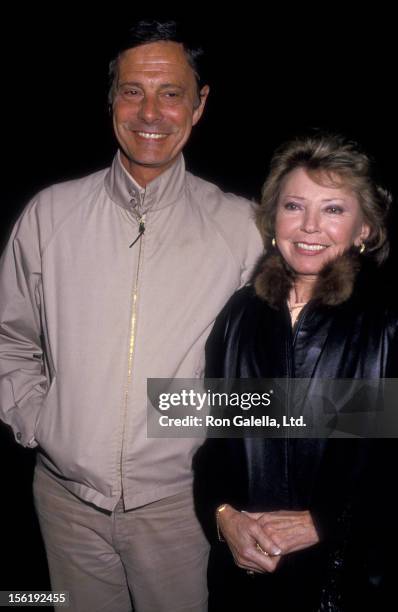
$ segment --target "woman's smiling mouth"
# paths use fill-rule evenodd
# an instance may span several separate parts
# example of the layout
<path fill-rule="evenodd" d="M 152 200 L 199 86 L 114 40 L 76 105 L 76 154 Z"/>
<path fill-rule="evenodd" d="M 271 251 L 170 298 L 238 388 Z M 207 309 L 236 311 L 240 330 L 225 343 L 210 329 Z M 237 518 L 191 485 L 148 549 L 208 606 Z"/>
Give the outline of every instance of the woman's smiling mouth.
<path fill-rule="evenodd" d="M 328 248 L 329 245 L 318 244 L 312 243 L 298 242 L 294 242 L 295 247 L 299 250 L 307 252 L 312 254 L 316 254 L 323 251 Z"/>

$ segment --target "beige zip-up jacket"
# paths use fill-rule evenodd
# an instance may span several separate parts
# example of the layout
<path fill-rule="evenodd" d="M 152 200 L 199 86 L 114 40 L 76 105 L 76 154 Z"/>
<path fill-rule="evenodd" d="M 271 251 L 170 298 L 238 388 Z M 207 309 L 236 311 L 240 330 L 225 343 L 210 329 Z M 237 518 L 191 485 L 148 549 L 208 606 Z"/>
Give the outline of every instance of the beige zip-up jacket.
<path fill-rule="evenodd" d="M 16 438 L 23 446 L 39 447 L 39 459 L 75 495 L 111 511 L 122 495 L 128 509 L 172 495 L 191 485 L 191 457 L 201 441 L 197 439 L 148 439 L 146 430 L 147 378 L 195 378 L 203 375 L 204 345 L 216 316 L 232 293 L 245 283 L 263 246 L 254 224 L 252 205 L 246 200 L 220 191 L 217 187 L 186 172 L 182 154 L 173 166 L 142 190 L 130 177 L 117 154 L 111 168 L 81 179 L 51 186 L 31 201 L 17 223 L 0 262 L 0 418 L 12 427 Z"/>

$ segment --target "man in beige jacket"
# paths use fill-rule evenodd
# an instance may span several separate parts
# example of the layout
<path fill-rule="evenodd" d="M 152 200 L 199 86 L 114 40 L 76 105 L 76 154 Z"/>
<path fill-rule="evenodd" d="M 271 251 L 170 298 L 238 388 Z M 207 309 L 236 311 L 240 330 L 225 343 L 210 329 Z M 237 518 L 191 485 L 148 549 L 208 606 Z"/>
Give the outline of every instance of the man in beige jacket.
<path fill-rule="evenodd" d="M 226 193 L 186 171 L 181 151 L 202 114 L 210 88 L 199 80 L 199 52 L 184 41 L 174 23 L 139 22 L 111 66 L 113 122 L 119 150 L 110 169 L 43 190 L 29 203 L 16 225 L 0 262 L 0 418 L 11 426 L 19 444 L 38 449 L 34 487 L 35 501 L 48 557 L 52 589 L 70 592 L 71 611 L 130 611 L 132 599 L 136 612 L 206 611 L 206 580 L 207 544 L 193 511 L 191 461 L 200 439 L 148 439 L 146 431 L 146 378 L 199 378 L 203 372 L 204 344 L 216 316 L 231 293 L 246 281 L 262 248 L 249 201 Z"/>

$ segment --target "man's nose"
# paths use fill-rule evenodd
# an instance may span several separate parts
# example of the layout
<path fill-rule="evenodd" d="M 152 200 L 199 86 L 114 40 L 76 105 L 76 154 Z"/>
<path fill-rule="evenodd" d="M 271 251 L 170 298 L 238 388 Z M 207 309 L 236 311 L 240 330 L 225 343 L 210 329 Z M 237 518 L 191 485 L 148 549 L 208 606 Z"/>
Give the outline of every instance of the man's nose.
<path fill-rule="evenodd" d="M 312 233 L 320 231 L 320 223 L 318 211 L 306 209 L 304 215 L 301 230 L 307 233 Z"/>
<path fill-rule="evenodd" d="M 138 117 L 146 123 L 153 123 L 161 118 L 161 113 L 158 101 L 156 96 L 144 96 L 141 102 L 138 113 Z"/>

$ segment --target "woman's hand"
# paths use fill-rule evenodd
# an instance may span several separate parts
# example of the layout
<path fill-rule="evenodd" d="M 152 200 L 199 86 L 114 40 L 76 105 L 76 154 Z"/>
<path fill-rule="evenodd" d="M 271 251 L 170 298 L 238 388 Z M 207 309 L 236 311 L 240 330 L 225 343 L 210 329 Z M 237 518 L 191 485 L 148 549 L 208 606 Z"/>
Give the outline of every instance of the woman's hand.
<path fill-rule="evenodd" d="M 267 572 L 273 572 L 276 568 L 280 560 L 281 549 L 275 544 L 272 537 L 258 520 L 253 519 L 250 514 L 235 510 L 232 506 L 226 505 L 224 510 L 218 513 L 218 523 L 220 532 L 227 543 L 238 566 L 244 569 L 262 573 Z"/>
<path fill-rule="evenodd" d="M 261 513 L 248 513 L 249 518 L 255 519 L 266 535 L 280 548 L 282 555 L 293 552 L 305 549 L 319 542 L 319 537 L 316 531 L 311 515 L 309 511 L 284 511 L 280 511 Z"/>

